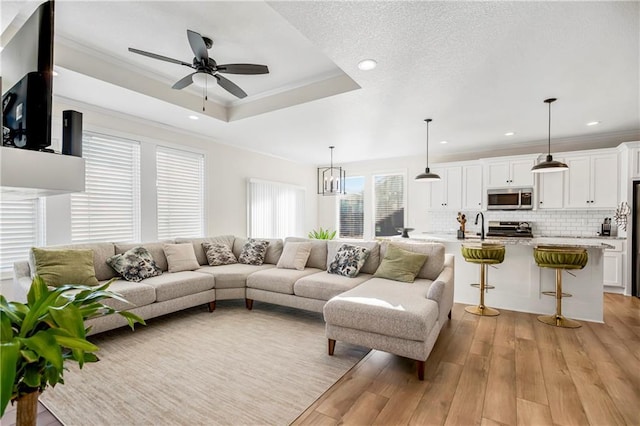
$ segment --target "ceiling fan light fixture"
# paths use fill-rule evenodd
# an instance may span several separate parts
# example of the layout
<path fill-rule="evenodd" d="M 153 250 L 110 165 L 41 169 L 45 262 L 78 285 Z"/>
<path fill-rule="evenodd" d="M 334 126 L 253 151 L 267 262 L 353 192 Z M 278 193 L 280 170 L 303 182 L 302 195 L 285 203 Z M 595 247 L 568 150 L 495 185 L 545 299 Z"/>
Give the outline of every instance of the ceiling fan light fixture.
<path fill-rule="evenodd" d="M 557 100 L 556 98 L 550 98 L 543 101 L 549 105 L 548 132 L 548 153 L 546 157 L 545 161 L 537 164 L 531 169 L 531 172 L 536 173 L 541 173 L 560 172 L 568 170 L 568 166 L 564 163 L 554 160 L 550 152 L 550 145 L 551 123 L 551 104 Z"/>
<path fill-rule="evenodd" d="M 425 172 L 420 174 L 415 177 L 415 180 L 419 182 L 431 182 L 438 181 L 441 179 L 439 175 L 430 171 L 428 164 L 429 139 L 429 123 L 433 120 L 429 118 L 424 120 L 427 124 L 426 157 L 426 165 Z"/>
<path fill-rule="evenodd" d="M 203 72 L 198 72 L 192 75 L 193 84 L 200 87 L 214 86 L 216 83 L 215 78 L 211 75 L 207 73 Z"/>

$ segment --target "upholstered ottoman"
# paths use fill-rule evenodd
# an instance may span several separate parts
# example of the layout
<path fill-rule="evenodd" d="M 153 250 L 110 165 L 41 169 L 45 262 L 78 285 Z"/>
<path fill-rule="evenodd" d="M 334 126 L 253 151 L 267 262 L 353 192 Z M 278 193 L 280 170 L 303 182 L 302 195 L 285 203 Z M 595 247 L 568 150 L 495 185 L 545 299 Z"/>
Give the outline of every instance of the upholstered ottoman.
<path fill-rule="evenodd" d="M 396 282 L 381 278 L 373 278 L 356 287 L 330 299 L 325 305 L 323 310 L 329 347 L 329 355 L 333 355 L 336 340 L 347 342 L 400 355 L 417 361 L 419 379 L 424 380 L 424 365 L 442 327 L 439 303 L 445 288 L 445 282 L 419 279 L 412 283 Z M 448 306 L 443 318 L 451 311 Z"/>

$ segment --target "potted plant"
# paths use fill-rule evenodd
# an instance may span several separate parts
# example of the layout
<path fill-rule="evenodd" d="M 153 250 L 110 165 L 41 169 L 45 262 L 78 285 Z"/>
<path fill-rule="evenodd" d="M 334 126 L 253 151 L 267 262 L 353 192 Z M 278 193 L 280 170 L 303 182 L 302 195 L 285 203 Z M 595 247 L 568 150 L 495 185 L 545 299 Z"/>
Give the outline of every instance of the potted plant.
<path fill-rule="evenodd" d="M 63 384 L 64 362 L 70 360 L 77 362 L 81 369 L 85 362 L 96 362 L 99 358 L 94 354 L 99 348 L 86 339 L 86 333 L 90 330 L 85 328 L 84 320 L 96 317 L 116 313 L 126 318 L 132 330 L 136 322 L 144 324 L 143 320 L 136 315 L 125 311 L 118 311 L 99 302 L 107 297 L 127 302 L 118 294 L 107 290 L 112 281 L 97 287 L 74 285 L 66 285 L 49 289 L 43 279 L 37 276 L 33 280 L 27 296 L 27 303 L 9 302 L 0 294 L 0 366 L 2 373 L 0 379 L 0 418 L 4 413 L 9 401 L 17 401 L 17 425 L 36 425 L 38 395 L 49 386 L 54 386 L 59 383 Z"/>
<path fill-rule="evenodd" d="M 308 238 L 312 239 L 331 240 L 335 238 L 336 233 L 335 229 L 334 231 L 329 231 L 329 229 L 324 230 L 321 226 L 318 230 L 314 230 L 310 232 L 309 231 Z"/>

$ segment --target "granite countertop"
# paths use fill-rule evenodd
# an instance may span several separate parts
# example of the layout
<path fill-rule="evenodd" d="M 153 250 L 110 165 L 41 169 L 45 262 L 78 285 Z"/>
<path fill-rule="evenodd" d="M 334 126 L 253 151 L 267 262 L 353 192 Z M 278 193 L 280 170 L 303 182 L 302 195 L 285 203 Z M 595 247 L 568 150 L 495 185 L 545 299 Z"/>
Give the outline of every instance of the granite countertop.
<path fill-rule="evenodd" d="M 505 245 L 516 245 L 535 246 L 542 245 L 563 247 L 567 246 L 585 248 L 614 249 L 614 246 L 598 241 L 590 241 L 588 240 L 619 239 L 616 237 L 570 237 L 562 236 L 560 237 L 536 237 L 530 238 L 508 237 L 489 237 L 484 240 L 485 243 L 501 243 Z M 449 243 L 480 242 L 479 236 L 469 235 L 464 240 L 458 239 L 455 234 L 417 233 L 410 233 L 410 239 L 436 241 Z"/>

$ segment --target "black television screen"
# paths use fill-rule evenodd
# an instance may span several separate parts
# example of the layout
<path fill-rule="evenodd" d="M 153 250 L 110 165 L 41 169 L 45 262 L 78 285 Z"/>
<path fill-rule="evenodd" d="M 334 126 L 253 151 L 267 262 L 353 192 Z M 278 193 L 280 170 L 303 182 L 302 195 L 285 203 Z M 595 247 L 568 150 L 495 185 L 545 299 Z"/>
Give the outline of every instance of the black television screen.
<path fill-rule="evenodd" d="M 10 40 L 1 52 L 2 73 L 3 135 L 3 144 L 38 150 L 48 147 L 51 143 L 52 84 L 53 74 L 54 10 L 54 1 L 47 1 L 39 6 Z"/>

